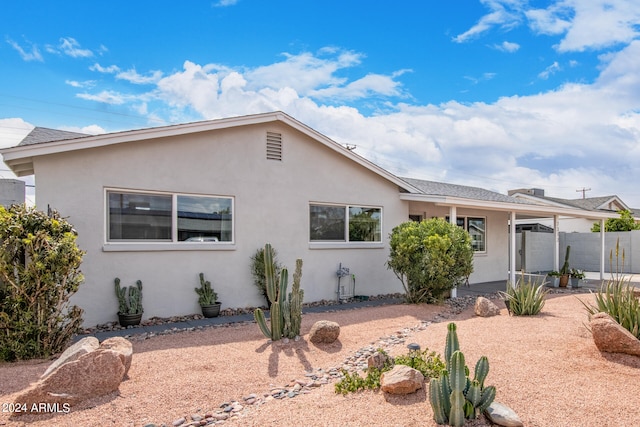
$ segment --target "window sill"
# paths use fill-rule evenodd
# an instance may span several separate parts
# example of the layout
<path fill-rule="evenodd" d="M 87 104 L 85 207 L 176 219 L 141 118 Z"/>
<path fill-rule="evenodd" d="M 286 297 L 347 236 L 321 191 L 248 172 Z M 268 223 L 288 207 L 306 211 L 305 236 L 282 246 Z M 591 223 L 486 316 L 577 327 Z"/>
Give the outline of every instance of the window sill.
<path fill-rule="evenodd" d="M 131 242 L 121 243 L 105 243 L 102 248 L 103 252 L 133 252 L 172 251 L 223 251 L 236 250 L 236 245 L 233 243 L 207 243 L 203 242 L 199 243 L 175 242 L 174 243 L 160 242 L 149 242 L 145 243 Z"/>
<path fill-rule="evenodd" d="M 384 243 L 380 242 L 309 242 L 309 249 L 384 249 L 385 247 Z"/>

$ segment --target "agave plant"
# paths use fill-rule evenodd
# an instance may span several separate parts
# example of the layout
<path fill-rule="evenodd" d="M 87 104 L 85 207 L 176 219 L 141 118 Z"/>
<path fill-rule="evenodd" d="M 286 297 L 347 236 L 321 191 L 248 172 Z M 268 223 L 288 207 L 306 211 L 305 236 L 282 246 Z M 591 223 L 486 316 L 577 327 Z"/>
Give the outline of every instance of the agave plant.
<path fill-rule="evenodd" d="M 524 276 L 516 282 L 516 287 L 508 282 L 506 292 L 499 292 L 507 304 L 510 312 L 514 315 L 536 315 L 541 311 L 545 303 L 545 298 L 548 292 L 543 286 L 532 282 L 531 279 L 525 281 Z"/>

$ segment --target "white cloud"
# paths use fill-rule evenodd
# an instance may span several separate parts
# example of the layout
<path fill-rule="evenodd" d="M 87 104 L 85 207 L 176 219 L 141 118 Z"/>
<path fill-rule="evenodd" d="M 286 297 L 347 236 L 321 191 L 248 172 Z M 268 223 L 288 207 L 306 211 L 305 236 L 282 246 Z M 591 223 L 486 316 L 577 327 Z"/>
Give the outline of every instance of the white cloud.
<path fill-rule="evenodd" d="M 511 42 L 505 41 L 504 42 L 498 45 L 494 45 L 494 48 L 501 51 L 511 53 L 518 51 L 520 48 L 520 44 Z"/>
<path fill-rule="evenodd" d="M 78 58 L 89 57 L 93 56 L 93 51 L 86 49 L 81 49 L 79 43 L 75 39 L 70 37 L 61 38 L 59 48 L 62 52 L 64 54 L 71 57 Z"/>
<path fill-rule="evenodd" d="M 10 45 L 20 54 L 21 58 L 25 61 L 39 61 L 43 63 L 44 59 L 40 53 L 38 48 L 35 44 L 31 44 L 31 50 L 27 51 L 16 42 L 11 39 L 7 38 L 6 41 Z"/>
<path fill-rule="evenodd" d="M 473 27 L 461 34 L 453 38 L 454 42 L 462 43 L 478 37 L 484 33 L 496 27 L 504 29 L 510 29 L 520 25 L 522 14 L 521 12 L 522 2 L 515 0 L 480 0 L 486 7 L 490 9 L 490 12 L 482 17 Z"/>
<path fill-rule="evenodd" d="M 157 83 L 162 77 L 163 73 L 160 71 L 152 71 L 144 75 L 137 73 L 135 69 L 129 70 L 117 73 L 116 78 L 118 79 L 125 80 L 131 83 L 138 84 L 150 84 Z"/>
<path fill-rule="evenodd" d="M 239 0 L 220 0 L 218 1 L 213 3 L 212 6 L 215 7 L 225 7 L 232 6 L 238 3 Z"/>
<path fill-rule="evenodd" d="M 106 67 L 101 66 L 99 63 L 95 63 L 95 64 L 89 67 L 90 70 L 102 73 L 109 74 L 114 74 L 120 72 L 120 68 L 118 66 L 114 65 L 113 65 Z"/>
<path fill-rule="evenodd" d="M 129 100 L 133 100 L 134 97 L 126 95 L 113 91 L 103 91 L 97 94 L 80 93 L 76 95 L 79 98 L 91 101 L 94 101 L 102 103 L 116 105 L 120 105 L 124 104 Z"/>
<path fill-rule="evenodd" d="M 549 78 L 549 76 L 550 76 L 561 70 L 561 68 L 558 62 L 554 61 L 551 65 L 546 68 L 545 70 L 538 74 L 538 77 L 545 80 Z"/>

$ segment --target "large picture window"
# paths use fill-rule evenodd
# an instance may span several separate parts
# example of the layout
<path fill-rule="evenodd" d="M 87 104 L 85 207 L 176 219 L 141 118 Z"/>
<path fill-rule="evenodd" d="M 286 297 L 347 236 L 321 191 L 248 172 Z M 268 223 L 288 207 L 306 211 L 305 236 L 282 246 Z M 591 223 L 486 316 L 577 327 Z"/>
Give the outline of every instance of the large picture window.
<path fill-rule="evenodd" d="M 108 190 L 107 195 L 107 240 L 111 242 L 141 241 L 180 242 L 233 242 L 233 197 L 200 196 L 176 194 L 162 194 Z"/>
<path fill-rule="evenodd" d="M 326 205 L 315 204 L 310 206 L 310 241 L 315 242 L 381 242 L 381 209 L 373 207 Z"/>

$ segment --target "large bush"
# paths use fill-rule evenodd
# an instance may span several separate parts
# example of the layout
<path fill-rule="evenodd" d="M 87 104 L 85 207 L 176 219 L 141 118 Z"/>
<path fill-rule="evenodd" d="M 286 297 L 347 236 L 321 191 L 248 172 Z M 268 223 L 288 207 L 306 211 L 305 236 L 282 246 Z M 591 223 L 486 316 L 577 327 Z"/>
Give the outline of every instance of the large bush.
<path fill-rule="evenodd" d="M 83 277 L 79 269 L 84 253 L 76 246 L 76 235 L 71 225 L 54 210 L 50 215 L 22 205 L 15 205 L 8 209 L 0 206 L 0 360 L 10 360 L 47 357 L 63 350 L 82 323 L 82 309 L 69 305 L 69 299 L 78 289 Z"/>
<path fill-rule="evenodd" d="M 436 218 L 419 222 L 407 222 L 399 225 L 393 229 L 390 238 L 390 255 L 387 265 L 401 281 L 405 290 L 406 301 L 410 303 L 431 302 L 441 300 L 445 292 L 463 283 L 473 270 L 473 252 L 470 235 L 463 229 L 440 218 Z"/>

